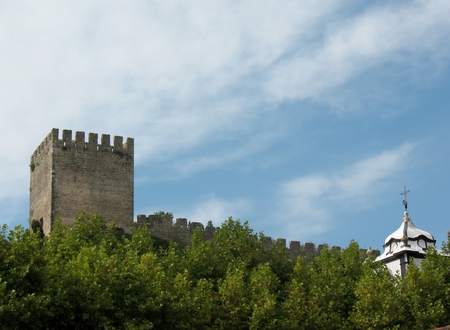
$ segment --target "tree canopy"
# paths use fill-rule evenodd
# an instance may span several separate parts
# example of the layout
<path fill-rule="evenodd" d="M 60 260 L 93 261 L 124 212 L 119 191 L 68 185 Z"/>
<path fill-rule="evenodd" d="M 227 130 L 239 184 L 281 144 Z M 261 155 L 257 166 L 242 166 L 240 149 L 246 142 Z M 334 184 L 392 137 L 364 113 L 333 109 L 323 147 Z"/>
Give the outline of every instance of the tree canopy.
<path fill-rule="evenodd" d="M 391 276 L 383 265 L 367 258 L 353 241 L 342 251 L 335 249 L 322 249 L 319 255 L 311 261 L 300 257 L 296 260 L 289 259 L 286 247 L 278 244 L 269 249 L 264 248 L 264 236 L 253 232 L 247 223 L 229 218 L 216 230 L 213 241 L 204 241 L 200 231 L 194 231 L 191 245 L 183 249 L 172 243 L 166 246 L 156 244 L 146 226 L 136 227 L 130 235 L 124 235 L 112 224 L 106 224 L 100 215 L 88 215 L 81 213 L 77 218 L 73 227 L 67 228 L 57 221 L 51 235 L 43 237 L 37 225 L 32 231 L 19 227 L 9 230 L 4 225 L 0 234 L 0 323 L 4 329 L 70 329 L 358 329 L 425 329 L 450 324 L 450 259 L 444 256 L 450 254 L 449 243 L 443 244 L 443 255 L 431 248 L 420 270 L 412 262 L 405 277 Z"/>

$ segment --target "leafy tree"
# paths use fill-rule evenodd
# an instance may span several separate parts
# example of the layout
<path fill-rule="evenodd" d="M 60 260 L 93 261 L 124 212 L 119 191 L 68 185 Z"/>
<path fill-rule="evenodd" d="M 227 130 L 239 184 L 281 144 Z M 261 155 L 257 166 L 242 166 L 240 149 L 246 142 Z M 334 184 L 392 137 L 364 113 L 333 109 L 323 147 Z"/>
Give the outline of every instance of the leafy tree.
<path fill-rule="evenodd" d="M 278 290 L 281 294 L 284 290 L 285 285 L 290 281 L 293 271 L 295 265 L 295 261 L 289 258 L 288 251 L 286 247 L 280 242 L 282 241 L 277 241 L 272 247 L 268 249 L 263 252 L 263 258 L 261 262 L 266 262 L 270 265 L 272 272 L 276 275 L 279 280 L 278 285 L 279 285 Z"/>
<path fill-rule="evenodd" d="M 319 256 L 314 260 L 314 275 L 309 286 L 309 329 L 316 329 L 333 328 L 346 329 L 352 328 L 349 318 L 351 312 L 356 301 L 355 290 L 361 274 L 360 270 L 364 257 L 356 242 L 351 242 L 348 248 L 341 252 L 337 249 L 322 249 Z"/>
<path fill-rule="evenodd" d="M 223 266 L 216 251 L 214 243 L 211 241 L 203 241 L 203 233 L 198 229 L 196 229 L 191 238 L 191 245 L 185 248 L 186 258 L 186 264 L 191 280 L 195 283 L 202 279 L 210 280 L 216 284 L 218 280 L 223 277 L 223 272 L 224 264 Z"/>
<path fill-rule="evenodd" d="M 407 315 L 406 301 L 402 297 L 402 280 L 400 276 L 392 276 L 383 264 L 368 260 L 363 267 L 363 275 L 358 284 L 355 292 L 358 299 L 355 304 L 354 312 L 351 317 L 357 329 L 400 329 L 402 324 L 405 324 Z"/>
<path fill-rule="evenodd" d="M 247 286 L 245 282 L 245 264 L 241 262 L 238 264 L 230 266 L 223 281 L 220 281 L 218 295 L 218 312 L 215 321 L 216 326 L 220 329 L 247 329 L 249 320 L 251 315 L 251 309 Z"/>
<path fill-rule="evenodd" d="M 42 254 L 43 246 L 43 240 L 39 232 L 33 233 L 19 226 L 12 230 L 7 235 L 7 227 L 3 225 L 0 235 L 0 323 L 4 329 L 31 328 L 39 328 L 44 327 L 45 321 L 49 316 L 46 311 L 46 307 L 49 303 L 50 299 L 44 292 L 46 286 L 44 264 L 45 266 L 45 259 Z"/>
<path fill-rule="evenodd" d="M 410 262 L 404 279 L 401 284 L 404 295 L 404 301 L 407 302 L 408 311 L 407 312 L 410 316 L 406 321 L 403 328 L 414 329 L 427 329 L 434 328 L 445 322 L 446 315 L 443 302 L 443 294 L 445 297 L 445 286 L 441 269 L 437 270 L 431 269 L 425 265 L 425 270 L 421 272 L 414 262 Z"/>
<path fill-rule="evenodd" d="M 163 248 L 156 248 L 147 226 L 134 228 L 131 234 L 122 233 L 113 223 L 106 224 L 101 216 L 81 213 L 70 228 L 57 221 L 51 234 L 43 238 L 38 229 L 34 232 L 18 227 L 8 232 L 5 225 L 0 232 L 0 323 L 4 329 L 55 327 L 65 329 L 104 328 L 149 329 L 408 329 L 432 328 L 450 323 L 450 254 L 449 242 L 444 245 L 442 254 L 431 248 L 420 270 L 412 262 L 405 277 L 392 276 L 384 265 L 365 258 L 354 241 L 344 251 L 323 249 L 312 262 L 300 256 L 296 261 L 289 260 L 286 247 L 278 243 L 270 249 L 264 249 L 262 234 L 256 235 L 248 225 L 230 217 L 214 232 L 214 241 L 205 241 L 200 230 L 194 232 L 191 245 L 182 250 L 174 242 Z"/>
<path fill-rule="evenodd" d="M 305 263 L 301 257 L 298 257 L 294 268 L 293 277 L 287 286 L 286 293 L 286 298 L 282 304 L 282 315 L 280 321 L 283 329 L 308 329 L 309 313 L 309 298 L 310 284 L 315 273 L 311 263 Z"/>
<path fill-rule="evenodd" d="M 159 312 L 161 303 L 161 277 L 156 255 L 152 250 L 150 233 L 144 228 L 137 229 L 131 239 L 118 235 L 113 225 L 106 226 L 102 218 L 97 215 L 90 216 L 83 214 L 77 220 L 73 228 L 67 228 L 58 223 L 49 238 L 46 252 L 48 260 L 46 269 L 47 281 L 46 294 L 52 298 L 48 309 L 52 315 L 52 324 L 62 328 L 122 328 L 126 324 L 135 328 L 148 328 L 161 320 Z"/>
<path fill-rule="evenodd" d="M 247 221 L 242 224 L 239 220 L 234 220 L 230 216 L 215 233 L 213 242 L 214 250 L 218 259 L 218 266 L 222 275 L 226 273 L 229 265 L 239 263 L 244 264 L 246 269 L 251 269 L 255 267 L 264 260 L 264 251 L 262 241 L 262 235 L 258 235 L 254 234 L 252 229 L 248 225 Z"/>
<path fill-rule="evenodd" d="M 261 264 L 251 271 L 249 286 L 250 296 L 250 307 L 252 310 L 249 322 L 249 329 L 278 329 L 278 315 L 279 311 L 277 298 L 278 280 L 269 265 L 267 264 Z"/>

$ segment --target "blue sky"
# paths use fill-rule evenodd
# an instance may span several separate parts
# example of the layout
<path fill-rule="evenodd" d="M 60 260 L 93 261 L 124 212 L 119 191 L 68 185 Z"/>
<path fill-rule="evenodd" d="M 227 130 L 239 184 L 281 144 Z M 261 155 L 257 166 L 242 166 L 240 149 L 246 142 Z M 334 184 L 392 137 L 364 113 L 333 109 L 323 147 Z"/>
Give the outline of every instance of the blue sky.
<path fill-rule="evenodd" d="M 354 238 L 362 247 L 381 248 L 385 238 L 400 226 L 403 215 L 402 192 L 405 185 L 412 191 L 408 196 L 410 215 L 416 226 L 433 234 L 440 246 L 450 228 L 446 207 L 449 195 L 450 131 L 450 1 L 270 1 L 261 0 L 243 2 L 221 1 L 112 1 L 66 2 L 0 1 L 0 135 L 3 145 L 0 161 L 0 219 L 10 227 L 28 222 L 29 156 L 53 127 L 135 138 L 135 214 L 148 214 L 162 210 L 206 224 L 209 219 L 218 227 L 229 215 L 247 221 L 254 230 L 276 238 L 345 246 Z"/>

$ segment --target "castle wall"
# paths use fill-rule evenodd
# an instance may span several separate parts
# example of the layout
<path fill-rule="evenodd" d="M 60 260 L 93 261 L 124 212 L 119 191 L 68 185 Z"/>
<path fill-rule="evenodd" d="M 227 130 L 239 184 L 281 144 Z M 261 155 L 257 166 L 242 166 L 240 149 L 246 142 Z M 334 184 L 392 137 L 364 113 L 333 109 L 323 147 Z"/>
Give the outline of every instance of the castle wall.
<path fill-rule="evenodd" d="M 203 233 L 203 240 L 208 241 L 213 240 L 215 229 L 212 225 L 204 226 L 198 222 L 194 222 L 188 223 L 187 219 L 183 218 L 177 218 L 175 224 L 173 221 L 173 216 L 170 212 L 165 214 L 153 214 L 148 216 L 141 214 L 137 216 L 137 226 L 146 225 L 149 229 L 152 236 L 161 239 L 176 242 L 182 248 L 191 244 L 191 237 L 195 228 L 200 228 Z M 275 239 L 265 236 L 262 244 L 264 249 L 270 249 L 276 246 L 280 246 L 285 247 L 289 258 L 294 260 L 300 256 L 304 257 L 308 260 L 311 260 L 319 254 L 322 249 L 329 249 L 328 244 L 320 244 L 316 247 L 314 243 L 308 242 L 302 245 L 299 241 L 289 241 L 289 248 L 286 247 L 286 239 L 282 238 Z M 376 256 L 380 255 L 380 250 L 370 250 L 370 253 Z M 341 247 L 332 245 L 331 249 L 336 249 L 340 251 Z M 366 255 L 367 249 L 359 249 Z"/>
<path fill-rule="evenodd" d="M 195 229 L 200 227 L 203 232 L 203 224 L 196 222 L 188 223 L 186 218 L 177 218 L 175 224 L 173 221 L 173 215 L 169 213 L 163 215 L 153 214 L 148 216 L 144 215 L 137 215 L 137 225 L 146 225 L 150 230 L 152 236 L 165 240 L 176 242 L 182 249 L 190 244 L 192 235 Z M 213 238 L 210 230 L 206 230 L 204 232 L 205 240 L 209 237 Z"/>
<path fill-rule="evenodd" d="M 134 185 L 134 140 L 129 137 L 124 145 L 123 138 L 115 135 L 112 146 L 109 135 L 102 135 L 100 145 L 98 141 L 98 134 L 90 133 L 86 143 L 84 132 L 76 132 L 75 139 L 72 139 L 72 130 L 63 130 L 61 139 L 58 138 L 59 129 L 53 129 L 44 142 L 43 150 L 38 149 L 32 156 L 32 160 L 36 165 L 31 174 L 31 188 L 30 220 L 39 219 L 44 215 L 44 234 L 49 232 L 56 217 L 60 217 L 63 223 L 72 224 L 75 218 L 80 211 L 88 213 L 101 213 L 106 221 L 114 221 L 118 227 L 129 230 L 133 223 Z M 51 223 L 46 222 L 49 207 L 51 211 Z M 43 201 L 42 212 L 38 201 Z"/>
<path fill-rule="evenodd" d="M 213 240 L 215 228 L 210 223 L 205 227 L 199 222 L 189 222 L 184 218 L 178 218 L 174 224 L 172 214 L 137 215 L 137 224 L 133 222 L 134 186 L 134 139 L 128 138 L 125 144 L 122 137 L 115 136 L 111 145 L 110 135 L 102 135 L 99 144 L 97 133 L 90 133 L 86 142 L 84 132 L 76 132 L 74 140 L 71 130 L 63 130 L 59 139 L 59 129 L 53 129 L 30 157 L 30 211 L 29 222 L 36 220 L 40 221 L 45 234 L 51 233 L 56 218 L 60 217 L 63 223 L 71 225 L 81 210 L 89 214 L 100 213 L 107 222 L 114 221 L 118 227 L 128 231 L 135 225 L 146 225 L 154 237 L 173 241 L 184 247 L 190 245 L 193 231 L 197 228 L 201 228 L 204 240 Z M 290 241 L 287 250 L 289 257 L 294 259 L 301 255 L 310 259 L 319 253 L 327 245 L 319 245 L 317 249 L 313 243 L 306 243 L 302 245 L 297 241 Z M 274 240 L 270 237 L 265 237 L 263 244 L 265 249 L 270 249 L 276 244 L 286 247 L 286 239 Z M 379 250 L 370 252 L 379 255 Z"/>
<path fill-rule="evenodd" d="M 53 150 L 52 145 L 53 134 L 49 133 L 32 155 L 30 161 L 30 202 L 29 221 L 36 220 L 40 221 L 45 234 L 48 234 L 52 228 L 52 154 Z"/>

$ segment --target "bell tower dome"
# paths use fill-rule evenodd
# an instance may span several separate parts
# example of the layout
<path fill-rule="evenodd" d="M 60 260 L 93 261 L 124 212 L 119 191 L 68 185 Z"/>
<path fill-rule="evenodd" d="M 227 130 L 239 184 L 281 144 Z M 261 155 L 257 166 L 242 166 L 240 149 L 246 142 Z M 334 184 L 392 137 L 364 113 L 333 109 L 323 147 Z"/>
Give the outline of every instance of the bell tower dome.
<path fill-rule="evenodd" d="M 383 246 L 384 250 L 383 254 L 376 258 L 376 261 L 380 261 L 387 265 L 390 272 L 394 275 L 398 273 L 403 277 L 406 272 L 408 264 L 413 260 L 416 265 L 420 268 L 422 260 L 424 260 L 427 249 L 431 247 L 435 248 L 436 239 L 429 233 L 416 227 L 409 216 L 409 213 L 407 209 L 408 205 L 406 199 L 406 195 L 408 192 L 405 187 L 404 191 L 401 195 L 405 195 L 405 199 L 403 203 L 405 207 L 404 215 L 400 227 L 393 233 L 387 237 Z"/>

